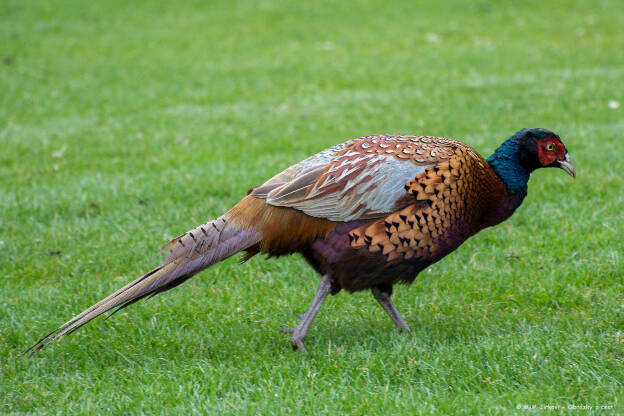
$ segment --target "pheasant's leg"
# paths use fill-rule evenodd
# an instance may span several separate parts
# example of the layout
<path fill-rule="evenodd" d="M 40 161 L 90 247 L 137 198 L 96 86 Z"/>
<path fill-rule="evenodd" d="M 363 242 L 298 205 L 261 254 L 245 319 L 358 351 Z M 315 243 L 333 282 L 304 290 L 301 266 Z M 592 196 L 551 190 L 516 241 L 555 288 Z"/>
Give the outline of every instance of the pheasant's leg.
<path fill-rule="evenodd" d="M 330 280 L 328 275 L 324 275 L 307 312 L 301 317 L 302 321 L 296 328 L 285 328 L 280 331 L 287 333 L 293 333 L 290 342 L 294 350 L 300 349 L 303 352 L 307 352 L 304 343 L 307 333 L 326 296 L 329 294 L 331 285 Z"/>
<path fill-rule="evenodd" d="M 373 294 L 375 298 L 391 318 L 397 327 L 400 332 L 406 331 L 410 331 L 410 329 L 396 308 L 393 302 L 392 302 L 390 294 L 375 287 L 371 289 Z"/>

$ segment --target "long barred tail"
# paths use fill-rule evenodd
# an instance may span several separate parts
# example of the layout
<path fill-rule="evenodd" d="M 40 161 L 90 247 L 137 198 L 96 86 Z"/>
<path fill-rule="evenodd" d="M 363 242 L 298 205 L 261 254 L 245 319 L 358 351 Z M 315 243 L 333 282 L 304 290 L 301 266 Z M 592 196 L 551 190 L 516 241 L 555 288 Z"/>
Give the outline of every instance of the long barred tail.
<path fill-rule="evenodd" d="M 90 307 L 67 322 L 59 328 L 43 337 L 25 351 L 22 355 L 29 353 L 31 356 L 55 340 L 76 330 L 93 319 L 115 308 L 113 313 L 135 302 L 148 296 L 152 296 L 175 287 L 202 270 L 258 243 L 262 235 L 252 227 L 242 227 L 230 221 L 228 213 L 214 220 L 208 222 L 176 238 L 162 249 L 171 248 L 168 255 L 162 265 L 154 269 Z"/>

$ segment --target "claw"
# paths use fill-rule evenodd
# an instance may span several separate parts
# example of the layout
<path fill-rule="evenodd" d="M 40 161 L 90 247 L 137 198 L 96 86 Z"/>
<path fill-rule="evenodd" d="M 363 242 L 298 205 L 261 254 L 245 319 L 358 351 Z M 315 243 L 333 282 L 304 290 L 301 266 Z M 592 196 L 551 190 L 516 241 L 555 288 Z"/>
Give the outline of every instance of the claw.
<path fill-rule="evenodd" d="M 410 327 L 406 325 L 402 327 L 400 327 L 398 328 L 398 332 L 402 334 L 405 333 L 410 333 L 411 331 Z"/>
<path fill-rule="evenodd" d="M 290 341 L 292 347 L 294 351 L 298 350 L 305 354 L 307 354 L 307 348 L 306 350 L 303 340 L 304 339 L 296 338 L 293 336 Z"/>
<path fill-rule="evenodd" d="M 304 344 L 305 336 L 301 336 L 301 331 L 298 331 L 297 328 L 284 328 L 280 329 L 280 333 L 288 333 L 293 334 L 290 340 L 291 345 L 294 351 L 298 350 L 304 353 L 307 353 L 307 349 L 306 349 Z"/>

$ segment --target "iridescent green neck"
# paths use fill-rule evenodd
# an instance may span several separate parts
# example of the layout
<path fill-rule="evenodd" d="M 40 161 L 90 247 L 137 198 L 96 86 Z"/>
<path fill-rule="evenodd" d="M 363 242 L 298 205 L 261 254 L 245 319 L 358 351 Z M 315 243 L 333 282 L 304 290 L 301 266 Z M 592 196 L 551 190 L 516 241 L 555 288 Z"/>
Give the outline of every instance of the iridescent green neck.
<path fill-rule="evenodd" d="M 514 203 L 516 208 L 520 205 L 527 194 L 529 177 L 531 172 L 520 163 L 520 144 L 516 137 L 513 136 L 501 144 L 501 145 L 487 160 L 495 172 L 502 180 L 514 199 Z"/>

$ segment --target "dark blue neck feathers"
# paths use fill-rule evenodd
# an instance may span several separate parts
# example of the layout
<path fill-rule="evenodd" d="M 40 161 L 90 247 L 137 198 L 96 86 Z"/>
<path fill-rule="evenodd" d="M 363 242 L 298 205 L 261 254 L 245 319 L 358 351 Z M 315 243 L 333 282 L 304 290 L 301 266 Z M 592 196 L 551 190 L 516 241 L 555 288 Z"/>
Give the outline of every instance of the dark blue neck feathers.
<path fill-rule="evenodd" d="M 527 195 L 528 183 L 531 171 L 521 164 L 520 158 L 521 144 L 515 135 L 503 142 L 487 160 L 495 172 L 502 180 L 508 189 L 514 200 L 515 208 L 519 206 Z"/>

